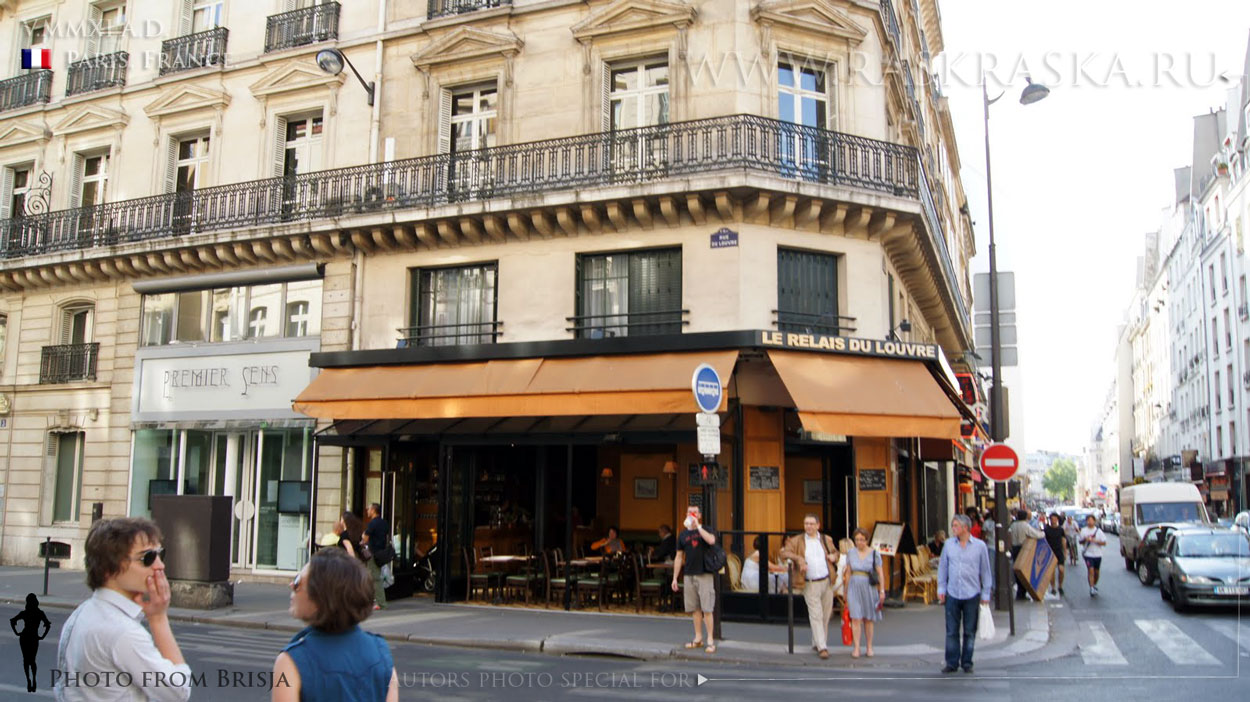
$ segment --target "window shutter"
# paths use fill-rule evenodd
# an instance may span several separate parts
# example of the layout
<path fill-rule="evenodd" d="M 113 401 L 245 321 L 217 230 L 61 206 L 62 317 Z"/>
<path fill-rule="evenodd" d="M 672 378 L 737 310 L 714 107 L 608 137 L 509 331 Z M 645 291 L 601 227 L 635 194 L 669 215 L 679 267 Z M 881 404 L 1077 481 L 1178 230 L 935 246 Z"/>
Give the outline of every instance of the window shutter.
<path fill-rule="evenodd" d="M 61 319 L 60 338 L 59 343 L 62 345 L 67 345 L 71 343 L 73 326 L 73 310 L 69 309 L 62 309 L 60 315 Z"/>
<path fill-rule="evenodd" d="M 296 0 L 282 0 L 281 7 L 281 12 L 288 12 L 292 11 L 296 9 Z"/>
<path fill-rule="evenodd" d="M 14 171 L 10 168 L 2 168 L 0 171 L 0 221 L 8 218 L 21 215 L 23 213 L 11 213 L 12 192 L 14 185 Z"/>
<path fill-rule="evenodd" d="M 71 209 L 79 207 L 81 203 L 82 185 L 82 178 L 84 167 L 84 159 L 82 154 L 75 154 L 73 159 L 69 198 L 69 205 Z"/>
<path fill-rule="evenodd" d="M 179 26 L 180 30 L 179 35 L 185 35 L 190 34 L 193 26 L 193 0 L 182 0 L 181 12 L 179 20 Z"/>
<path fill-rule="evenodd" d="M 602 63 L 601 78 L 601 131 L 606 133 L 611 131 L 612 127 L 612 120 L 611 97 L 612 80 L 611 76 L 612 70 L 610 65 L 606 62 Z"/>
<path fill-rule="evenodd" d="M 54 458 L 58 455 L 59 435 L 55 433 L 49 433 L 47 436 L 46 457 Z"/>
<path fill-rule="evenodd" d="M 274 122 L 275 135 L 274 144 L 274 152 L 273 175 L 276 177 L 281 177 L 285 175 L 286 140 L 287 124 L 287 119 L 284 117 L 275 117 Z"/>
<path fill-rule="evenodd" d="M 92 5 L 90 9 L 91 18 L 93 25 L 87 33 L 86 31 L 84 57 L 93 57 L 98 55 L 100 49 L 101 31 L 102 31 L 101 24 L 103 17 L 100 6 Z"/>
<path fill-rule="evenodd" d="M 176 191 L 177 169 L 177 159 L 179 147 L 179 140 L 175 137 L 168 137 L 167 142 L 164 187 L 163 193 L 173 193 Z"/>
<path fill-rule="evenodd" d="M 438 119 L 438 141 L 437 148 L 439 154 L 447 154 L 452 152 L 451 128 L 452 94 L 450 90 L 443 88 L 440 92 L 440 103 Z"/>

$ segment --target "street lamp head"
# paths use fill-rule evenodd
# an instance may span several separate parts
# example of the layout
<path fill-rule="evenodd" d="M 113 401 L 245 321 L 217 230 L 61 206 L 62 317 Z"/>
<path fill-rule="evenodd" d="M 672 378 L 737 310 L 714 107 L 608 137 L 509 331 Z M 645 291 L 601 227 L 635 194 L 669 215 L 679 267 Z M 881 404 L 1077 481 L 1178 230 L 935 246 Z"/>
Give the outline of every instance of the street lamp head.
<path fill-rule="evenodd" d="M 1049 88 L 1041 84 L 1037 84 L 1033 83 L 1030 77 L 1026 76 L 1027 85 L 1022 92 L 1020 99 L 1021 105 L 1029 105 L 1040 101 L 1046 98 L 1049 94 Z"/>
<path fill-rule="evenodd" d="M 336 49 L 327 48 L 318 52 L 315 59 L 318 66 L 325 72 L 332 75 L 337 75 L 341 73 L 345 64 L 343 54 Z"/>

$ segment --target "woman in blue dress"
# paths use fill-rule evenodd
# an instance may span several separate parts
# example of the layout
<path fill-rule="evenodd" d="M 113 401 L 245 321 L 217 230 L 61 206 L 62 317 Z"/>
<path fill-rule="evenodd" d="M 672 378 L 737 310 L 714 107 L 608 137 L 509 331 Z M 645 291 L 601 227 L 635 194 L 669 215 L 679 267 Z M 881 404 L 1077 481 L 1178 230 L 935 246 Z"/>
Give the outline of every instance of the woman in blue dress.
<path fill-rule="evenodd" d="M 874 657 L 873 645 L 874 623 L 882 618 L 880 608 L 885 594 L 881 555 L 869 546 L 869 534 L 864 528 L 856 528 L 853 534 L 855 547 L 847 555 L 847 567 L 849 574 L 843 578 L 843 597 L 848 608 L 851 621 L 854 646 L 852 653 L 853 658 L 859 658 L 861 638 L 866 634 L 866 656 Z M 873 570 L 877 575 L 877 585 L 872 585 L 869 575 Z"/>
<path fill-rule="evenodd" d="M 273 670 L 271 702 L 398 702 L 398 684 L 389 647 L 381 637 L 362 630 L 359 626 L 373 611 L 374 585 L 371 575 L 361 562 L 343 549 L 318 550 L 291 583 L 290 614 L 310 625 L 295 636 L 277 657 Z"/>

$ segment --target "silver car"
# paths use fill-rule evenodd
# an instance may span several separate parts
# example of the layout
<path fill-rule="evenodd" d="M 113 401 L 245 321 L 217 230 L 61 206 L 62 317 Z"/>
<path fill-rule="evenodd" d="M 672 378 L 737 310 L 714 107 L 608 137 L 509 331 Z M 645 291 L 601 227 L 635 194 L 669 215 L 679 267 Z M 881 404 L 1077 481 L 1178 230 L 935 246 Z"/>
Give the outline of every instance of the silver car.
<path fill-rule="evenodd" d="M 1180 613 L 1195 604 L 1234 605 L 1250 601 L 1250 538 L 1239 530 L 1202 527 L 1176 529 L 1167 537 L 1165 546 L 1158 556 L 1157 565 L 1161 598 L 1172 601 L 1175 610 Z"/>

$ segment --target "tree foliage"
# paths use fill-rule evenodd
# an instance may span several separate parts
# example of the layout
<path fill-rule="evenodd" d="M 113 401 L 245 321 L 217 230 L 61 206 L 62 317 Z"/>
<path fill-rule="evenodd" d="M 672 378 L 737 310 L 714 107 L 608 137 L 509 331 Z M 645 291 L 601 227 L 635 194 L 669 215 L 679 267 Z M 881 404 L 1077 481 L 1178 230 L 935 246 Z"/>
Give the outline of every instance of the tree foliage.
<path fill-rule="evenodd" d="M 1060 458 L 1054 461 L 1043 477 L 1043 487 L 1047 493 L 1068 502 L 1072 501 L 1077 475 L 1077 471 L 1074 462 L 1066 458 Z"/>

